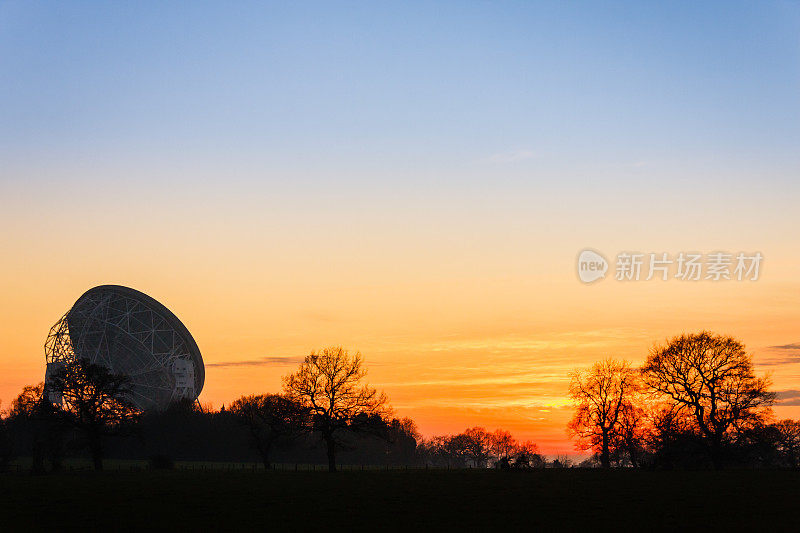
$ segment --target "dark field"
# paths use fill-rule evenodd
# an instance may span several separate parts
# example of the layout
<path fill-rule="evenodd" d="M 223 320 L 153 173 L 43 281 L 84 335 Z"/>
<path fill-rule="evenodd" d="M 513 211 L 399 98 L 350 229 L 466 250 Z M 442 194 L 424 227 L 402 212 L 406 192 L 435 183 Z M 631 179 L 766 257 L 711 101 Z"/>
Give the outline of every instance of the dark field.
<path fill-rule="evenodd" d="M 0 475 L 0 531 L 26 531 L 35 529 L 176 530 L 263 529 L 276 531 L 311 530 L 537 530 L 719 530 L 799 530 L 800 471 L 651 472 L 578 470 L 545 470 L 528 472 L 473 471 L 311 472 L 209 472 L 161 471 L 91 473 L 85 472 L 38 476 L 20 474 Z"/>

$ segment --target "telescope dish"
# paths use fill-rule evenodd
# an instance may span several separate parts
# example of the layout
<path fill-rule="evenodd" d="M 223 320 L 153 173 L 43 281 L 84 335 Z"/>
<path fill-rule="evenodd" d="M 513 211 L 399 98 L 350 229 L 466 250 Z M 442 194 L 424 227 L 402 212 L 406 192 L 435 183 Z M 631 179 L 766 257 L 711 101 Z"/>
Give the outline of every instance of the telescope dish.
<path fill-rule="evenodd" d="M 130 380 L 126 398 L 141 410 L 163 410 L 175 401 L 186 398 L 196 400 L 204 385 L 204 364 L 198 347 L 189 331 L 177 317 L 163 305 L 146 294 L 127 287 L 115 285 L 101 285 L 86 291 L 57 323 L 51 328 L 45 344 L 46 370 L 45 382 L 67 362 L 82 359 L 106 367 L 113 373 L 127 376 Z"/>

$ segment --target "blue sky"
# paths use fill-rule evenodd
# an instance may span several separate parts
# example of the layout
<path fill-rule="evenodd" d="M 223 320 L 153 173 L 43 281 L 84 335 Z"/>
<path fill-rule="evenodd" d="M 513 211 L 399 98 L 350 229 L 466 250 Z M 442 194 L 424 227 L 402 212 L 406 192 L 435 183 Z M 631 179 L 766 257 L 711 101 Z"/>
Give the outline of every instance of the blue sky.
<path fill-rule="evenodd" d="M 559 2 L 311 3 L 293 4 L 197 2 L 185 3 L 1 2 L 0 13 L 0 223 L 18 229 L 4 238 L 7 250 L 49 240 L 65 219 L 76 225 L 71 238 L 79 240 L 109 227 L 108 217 L 149 215 L 148 225 L 127 229 L 141 240 L 153 240 L 151 227 L 158 227 L 165 249 L 188 234 L 208 244 L 268 247 L 272 227 L 291 233 L 306 227 L 308 248 L 346 241 L 354 251 L 364 247 L 354 236 L 371 230 L 389 242 L 418 242 L 434 233 L 447 243 L 471 239 L 473 253 L 512 240 L 535 248 L 560 247 L 570 259 L 578 246 L 765 249 L 775 245 L 792 254 L 800 169 L 800 5 L 796 2 Z M 504 244 L 497 261 L 508 263 L 515 245 Z M 230 235 L 249 235 L 254 242 L 241 243 Z M 204 237 L 216 231 L 221 243 Z"/>
<path fill-rule="evenodd" d="M 404 181 L 409 175 L 435 175 L 440 181 L 480 179 L 486 163 L 511 163 L 510 175 L 534 161 L 573 182 L 592 181 L 586 166 L 601 172 L 604 165 L 676 165 L 685 172 L 726 171 L 757 166 L 782 182 L 798 169 L 800 128 L 800 6 L 797 2 L 612 2 L 568 2 L 306 3 L 293 5 L 236 3 L 65 3 L 5 2 L 0 5 L 0 156 L 22 175 L 3 175 L 2 179 L 37 179 L 24 172 L 29 160 L 69 166 L 88 159 L 143 170 L 168 163 L 180 168 L 208 165 L 240 169 L 239 174 L 268 176 L 271 170 L 313 182 L 342 179 Z"/>

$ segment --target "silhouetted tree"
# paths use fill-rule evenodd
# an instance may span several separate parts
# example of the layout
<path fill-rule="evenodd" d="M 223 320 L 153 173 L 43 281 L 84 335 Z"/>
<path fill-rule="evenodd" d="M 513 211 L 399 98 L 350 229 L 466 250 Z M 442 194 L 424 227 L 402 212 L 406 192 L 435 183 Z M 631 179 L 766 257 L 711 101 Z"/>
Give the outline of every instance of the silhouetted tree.
<path fill-rule="evenodd" d="M 661 402 L 653 407 L 650 415 L 651 423 L 650 430 L 645 432 L 646 446 L 652 455 L 652 459 L 654 467 L 669 469 L 677 467 L 684 467 L 695 468 L 707 465 L 707 454 L 703 443 L 689 414 L 671 403 Z"/>
<path fill-rule="evenodd" d="M 13 400 L 7 416 L 13 418 L 20 418 L 31 417 L 35 413 L 37 404 L 42 400 L 44 387 L 43 382 L 36 385 L 25 385 L 19 395 Z"/>
<path fill-rule="evenodd" d="M 393 425 L 397 425 L 401 432 L 417 441 L 421 440 L 421 435 L 419 431 L 416 423 L 413 419 L 408 417 L 405 417 L 400 419 L 393 419 L 392 422 Z"/>
<path fill-rule="evenodd" d="M 776 444 L 776 448 L 783 466 L 794 468 L 800 467 L 800 421 L 790 420 L 786 419 L 771 425 L 775 428 L 777 435 Z"/>
<path fill-rule="evenodd" d="M 48 385 L 48 392 L 52 392 L 51 399 L 58 398 L 54 403 L 63 414 L 65 420 L 84 434 L 96 470 L 103 470 L 103 442 L 106 436 L 118 429 L 123 423 L 135 421 L 139 413 L 125 396 L 128 391 L 129 378 L 111 373 L 106 367 L 93 364 L 84 359 L 78 359 L 67 363 L 53 375 L 52 383 Z"/>
<path fill-rule="evenodd" d="M 386 453 L 391 459 L 393 463 L 410 464 L 414 462 L 416 458 L 417 443 L 421 441 L 421 436 L 414 421 L 410 418 L 404 418 L 400 419 L 394 418 L 388 422 L 384 439 L 386 443 Z"/>
<path fill-rule="evenodd" d="M 10 463 L 14 456 L 15 448 L 14 450 L 13 433 L 11 426 L 11 419 L 9 418 L 4 410 L 0 409 L 0 472 L 4 472 L 8 471 L 10 467 Z M 0 403 L 0 408 L 3 406 Z"/>
<path fill-rule="evenodd" d="M 516 468 L 525 468 L 542 467 L 545 461 L 538 452 L 538 447 L 530 441 L 519 444 L 509 432 L 501 429 L 490 432 L 481 427 L 473 427 L 455 435 L 436 436 L 429 439 L 420 439 L 417 448 L 418 456 L 424 464 L 461 468 L 468 467 L 486 467 L 489 459 L 493 458 L 492 464 L 499 468 L 506 465 Z"/>
<path fill-rule="evenodd" d="M 642 465 L 648 453 L 646 444 L 648 433 L 652 429 L 648 406 L 643 394 L 640 394 L 641 387 L 637 387 L 636 390 L 631 391 L 630 398 L 622 404 L 622 409 L 618 421 L 618 429 L 611 445 L 612 455 L 615 455 L 621 462 L 626 456 L 632 467 L 636 468 Z"/>
<path fill-rule="evenodd" d="M 539 452 L 538 446 L 530 440 L 516 445 L 513 452 L 514 458 L 512 465 L 513 468 L 521 469 L 536 468 L 543 468 L 547 462 Z"/>
<path fill-rule="evenodd" d="M 167 458 L 175 461 L 249 461 L 262 459 L 251 448 L 247 429 L 234 415 L 227 410 L 216 411 L 207 406 L 202 407 L 195 401 L 185 398 L 173 402 L 163 411 L 149 411 L 144 413 L 134 427 L 135 431 L 127 431 L 108 441 L 107 453 L 110 457 L 113 452 L 120 457 L 143 458 Z"/>
<path fill-rule="evenodd" d="M 362 368 L 362 359 L 360 353 L 351 356 L 341 347 L 328 347 L 307 356 L 297 372 L 284 377 L 284 390 L 287 397 L 308 409 L 312 415 L 312 428 L 319 431 L 326 445 L 329 471 L 336 472 L 336 459 L 337 437 L 342 430 L 348 429 L 354 431 L 374 427 L 374 417 L 382 418 L 389 414 L 386 394 L 361 383 L 366 374 L 366 370 Z"/>
<path fill-rule="evenodd" d="M 581 461 L 577 464 L 577 468 L 586 469 L 597 468 L 601 465 L 597 454 L 594 454 Z"/>
<path fill-rule="evenodd" d="M 510 432 L 501 429 L 497 429 L 489 435 L 489 440 L 490 450 L 492 454 L 500 459 L 505 458 L 510 458 L 514 453 L 517 447 L 517 442 Z"/>
<path fill-rule="evenodd" d="M 442 467 L 460 466 L 459 461 L 463 462 L 463 457 L 457 457 L 450 448 L 451 440 L 451 436 L 440 435 L 442 436 L 434 436 L 428 439 L 424 439 L 417 444 L 417 453 L 423 464 Z"/>
<path fill-rule="evenodd" d="M 568 393 L 575 403 L 575 413 L 568 426 L 570 433 L 578 438 L 578 447 L 582 449 L 591 449 L 600 454 L 601 463 L 604 468 L 610 468 L 612 443 L 620 438 L 622 427 L 621 421 L 627 405 L 632 403 L 635 394 L 641 388 L 637 372 L 633 370 L 628 362 L 607 359 L 593 365 L 588 371 L 573 371 Z"/>
<path fill-rule="evenodd" d="M 45 396 L 43 382 L 35 386 L 31 385 L 25 386 L 21 392 L 12 402 L 8 415 L 8 422 L 15 436 L 15 440 L 20 441 L 24 437 L 30 448 L 32 460 L 32 470 L 37 473 L 45 471 L 45 460 L 49 457 L 52 470 L 56 471 L 60 470 L 65 452 L 65 438 L 66 426 L 65 421 L 59 412 Z"/>
<path fill-rule="evenodd" d="M 766 424 L 758 424 L 741 432 L 732 450 L 738 463 L 759 467 L 766 467 L 797 468 L 800 460 L 800 422 L 789 420 L 782 420 L 776 423 Z"/>
<path fill-rule="evenodd" d="M 265 469 L 271 468 L 270 454 L 274 445 L 278 440 L 294 436 L 308 426 L 308 409 L 294 401 L 284 396 L 272 394 L 244 396 L 230 404 L 229 410 L 241 420 L 248 428 L 252 443 L 261 456 Z"/>
<path fill-rule="evenodd" d="M 465 446 L 464 450 L 465 456 L 472 464 L 475 468 L 485 467 L 491 452 L 492 440 L 492 434 L 488 432 L 482 427 L 473 427 L 465 430 L 462 435 L 464 439 L 463 441 Z"/>
<path fill-rule="evenodd" d="M 451 466 L 463 468 L 469 464 L 470 448 L 474 446 L 474 441 L 464 433 L 462 433 L 446 437 L 442 445 L 442 450 L 447 460 L 448 467 Z"/>
<path fill-rule="evenodd" d="M 556 457 L 550 464 L 552 468 L 571 468 L 574 464 L 573 459 L 566 455 L 561 454 L 556 456 Z"/>
<path fill-rule="evenodd" d="M 769 379 L 755 377 L 751 356 L 746 353 L 744 345 L 735 339 L 704 331 L 697 334 L 686 334 L 675 337 L 665 344 L 652 349 L 642 370 L 646 384 L 672 402 L 678 410 L 688 413 L 706 446 L 712 465 L 719 469 L 722 465 L 723 447 L 736 433 L 760 423 L 770 414 L 775 395 L 768 391 Z"/>

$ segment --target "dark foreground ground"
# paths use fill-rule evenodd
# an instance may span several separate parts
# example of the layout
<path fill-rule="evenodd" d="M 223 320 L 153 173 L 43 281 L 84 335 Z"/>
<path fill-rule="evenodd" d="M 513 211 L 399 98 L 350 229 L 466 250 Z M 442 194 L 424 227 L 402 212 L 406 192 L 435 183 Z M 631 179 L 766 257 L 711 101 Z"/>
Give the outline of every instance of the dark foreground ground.
<path fill-rule="evenodd" d="M 0 474 L 0 531 L 14 531 L 80 529 L 113 531 L 124 530 L 249 530 L 294 531 L 317 530 L 372 531 L 393 530 L 490 530 L 494 531 L 589 530 L 641 531 L 694 529 L 740 531 L 800 531 L 800 471 L 653 472 L 574 470 L 544 470 L 528 472 L 464 471 L 320 472 L 212 472 L 160 471 L 91 473 L 79 472 L 54 475 Z"/>

